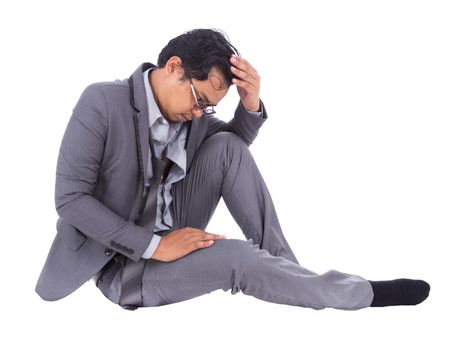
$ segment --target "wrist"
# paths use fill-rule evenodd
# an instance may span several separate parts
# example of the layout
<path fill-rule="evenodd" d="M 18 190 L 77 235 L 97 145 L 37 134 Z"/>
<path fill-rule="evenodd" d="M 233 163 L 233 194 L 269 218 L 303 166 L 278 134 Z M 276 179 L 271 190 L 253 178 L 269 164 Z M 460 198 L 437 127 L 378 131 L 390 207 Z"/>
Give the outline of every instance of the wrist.
<path fill-rule="evenodd" d="M 259 112 L 260 110 L 260 103 L 259 100 L 257 104 L 247 105 L 246 105 L 243 103 L 244 108 L 249 112 Z"/>

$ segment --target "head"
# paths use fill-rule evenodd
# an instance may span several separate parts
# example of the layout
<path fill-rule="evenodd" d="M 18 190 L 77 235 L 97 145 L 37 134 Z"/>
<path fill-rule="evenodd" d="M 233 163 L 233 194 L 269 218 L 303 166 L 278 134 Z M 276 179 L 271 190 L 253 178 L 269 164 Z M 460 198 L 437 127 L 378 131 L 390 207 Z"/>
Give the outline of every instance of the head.
<path fill-rule="evenodd" d="M 162 50 L 158 58 L 157 69 L 152 72 L 151 80 L 152 88 L 161 111 L 168 120 L 174 122 L 184 121 L 201 117 L 205 106 L 216 106 L 226 94 L 232 84 L 233 75 L 230 69 L 230 56 L 239 53 L 223 34 L 217 30 L 205 29 L 196 29 L 181 35 L 171 40 Z"/>

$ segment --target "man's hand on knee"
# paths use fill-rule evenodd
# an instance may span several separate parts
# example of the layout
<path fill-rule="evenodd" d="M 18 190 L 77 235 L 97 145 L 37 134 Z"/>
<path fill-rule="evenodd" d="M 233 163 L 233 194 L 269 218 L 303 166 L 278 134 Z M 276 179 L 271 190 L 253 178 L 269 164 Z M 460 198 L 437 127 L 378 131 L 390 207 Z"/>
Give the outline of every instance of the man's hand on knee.
<path fill-rule="evenodd" d="M 176 260 L 198 249 L 203 249 L 212 246 L 215 240 L 221 240 L 226 238 L 225 236 L 208 233 L 200 229 L 187 227 L 174 231 L 161 238 L 160 242 L 153 255 L 152 254 L 152 259 L 168 262 Z"/>

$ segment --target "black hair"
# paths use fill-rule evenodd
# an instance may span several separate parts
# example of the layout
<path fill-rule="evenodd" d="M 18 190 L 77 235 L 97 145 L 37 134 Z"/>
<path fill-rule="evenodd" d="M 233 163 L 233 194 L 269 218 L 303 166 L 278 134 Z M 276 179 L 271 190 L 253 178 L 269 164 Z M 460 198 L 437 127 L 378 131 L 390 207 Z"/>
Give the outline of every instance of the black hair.
<path fill-rule="evenodd" d="M 237 78 L 230 70 L 231 65 L 229 61 L 231 55 L 235 54 L 239 56 L 239 52 L 229 41 L 225 33 L 219 30 L 213 29 L 196 29 L 187 32 L 169 41 L 167 45 L 162 50 L 159 55 L 157 64 L 158 68 L 163 68 L 171 57 L 176 56 L 180 57 L 183 63 L 186 78 L 193 78 L 199 80 L 207 80 L 210 71 L 214 66 L 224 75 L 225 82 L 228 86 L 232 85 L 232 79 Z"/>

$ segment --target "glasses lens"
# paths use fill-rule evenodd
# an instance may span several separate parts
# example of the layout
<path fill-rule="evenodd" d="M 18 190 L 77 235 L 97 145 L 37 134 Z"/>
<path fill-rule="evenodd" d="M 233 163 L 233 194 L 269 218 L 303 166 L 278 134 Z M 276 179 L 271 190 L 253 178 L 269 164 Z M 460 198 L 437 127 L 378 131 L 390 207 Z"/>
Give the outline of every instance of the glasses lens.
<path fill-rule="evenodd" d="M 204 113 L 209 114 L 214 114 L 215 112 L 214 107 L 212 106 L 207 106 L 207 107 L 203 109 Z"/>

